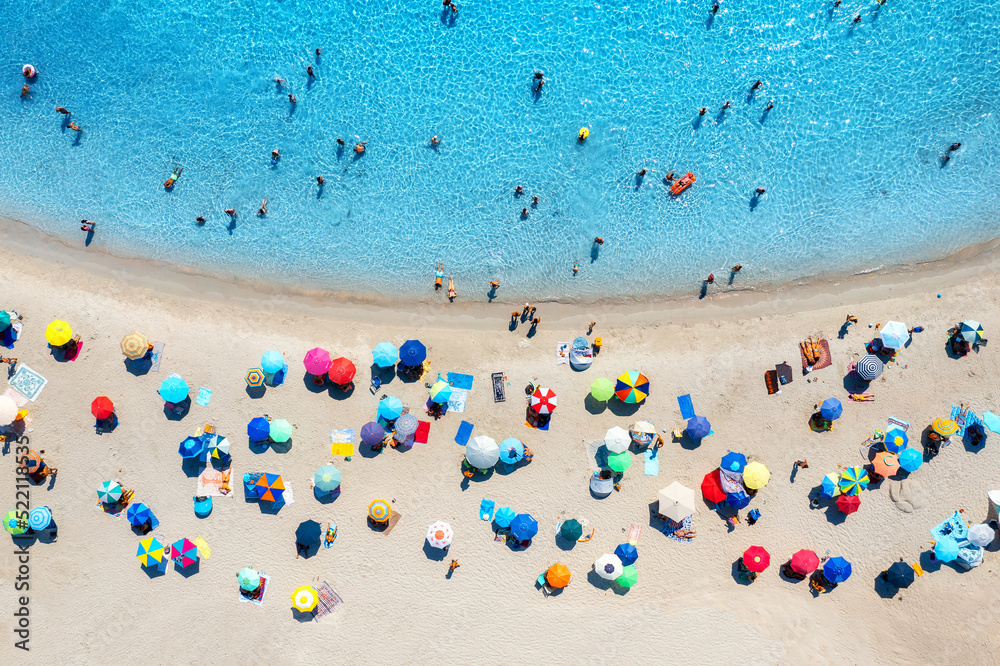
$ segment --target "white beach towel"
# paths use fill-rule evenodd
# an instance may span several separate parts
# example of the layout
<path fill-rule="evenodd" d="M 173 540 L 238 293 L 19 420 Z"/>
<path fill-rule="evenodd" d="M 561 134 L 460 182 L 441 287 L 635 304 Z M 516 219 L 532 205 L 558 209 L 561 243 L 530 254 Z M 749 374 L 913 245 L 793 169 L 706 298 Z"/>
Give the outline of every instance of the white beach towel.
<path fill-rule="evenodd" d="M 451 396 L 448 402 L 448 410 L 458 413 L 464 413 L 465 411 L 468 390 L 453 388 Z"/>
<path fill-rule="evenodd" d="M 569 354 L 571 346 L 571 343 L 567 342 L 557 342 L 557 365 L 569 364 Z"/>

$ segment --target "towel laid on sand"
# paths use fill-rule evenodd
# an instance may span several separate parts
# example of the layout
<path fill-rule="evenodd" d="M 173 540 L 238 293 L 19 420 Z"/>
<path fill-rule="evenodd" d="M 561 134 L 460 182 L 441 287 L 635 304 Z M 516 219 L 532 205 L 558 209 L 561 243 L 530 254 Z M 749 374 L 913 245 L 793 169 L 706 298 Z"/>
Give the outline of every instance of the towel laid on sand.
<path fill-rule="evenodd" d="M 471 436 L 475 424 L 466 421 L 462 421 L 455 437 L 455 441 L 462 446 L 466 446 Z"/>
<path fill-rule="evenodd" d="M 687 395 L 678 396 L 677 399 L 681 414 L 681 418 L 685 420 L 691 419 L 696 415 L 693 407 L 693 403 L 690 394 L 685 394 Z"/>
<path fill-rule="evenodd" d="M 422 444 L 427 444 L 428 442 L 429 429 L 431 424 L 425 421 L 418 421 L 418 427 L 414 435 L 414 442 Z"/>
<path fill-rule="evenodd" d="M 692 517 L 688 516 L 683 521 L 679 523 L 669 519 L 664 521 L 662 531 L 670 539 L 680 542 L 688 542 L 692 539 L 690 537 L 686 538 L 678 536 L 675 533 L 680 530 L 689 530 L 691 527 Z"/>
<path fill-rule="evenodd" d="M 659 470 L 659 461 L 658 450 L 656 449 L 647 448 L 643 453 L 644 459 L 644 475 L 658 476 Z"/>
<path fill-rule="evenodd" d="M 474 377 L 472 375 L 448 372 L 447 374 L 448 382 L 455 388 L 467 390 L 472 390 Z"/>
<path fill-rule="evenodd" d="M 821 339 L 818 343 L 820 354 L 820 359 L 813 367 L 814 371 L 830 366 L 832 364 L 832 360 L 828 341 L 825 339 Z M 799 348 L 801 361 L 803 369 L 804 368 L 808 367 L 808 362 L 800 346 Z"/>

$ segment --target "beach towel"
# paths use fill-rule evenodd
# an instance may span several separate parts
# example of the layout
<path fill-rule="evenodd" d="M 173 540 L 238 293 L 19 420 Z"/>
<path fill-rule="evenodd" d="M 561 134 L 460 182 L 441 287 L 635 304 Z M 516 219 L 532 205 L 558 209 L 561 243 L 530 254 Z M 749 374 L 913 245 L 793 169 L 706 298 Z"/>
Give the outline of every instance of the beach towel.
<path fill-rule="evenodd" d="M 414 435 L 414 442 L 422 444 L 427 444 L 428 442 L 429 429 L 431 425 L 430 422 L 422 421 L 418 421 L 418 427 Z"/>
<path fill-rule="evenodd" d="M 247 602 L 262 606 L 266 591 L 268 582 L 270 577 L 261 572 L 260 575 L 261 585 L 260 594 L 254 599 L 249 598 L 243 594 L 242 590 L 238 588 L 237 591 L 238 597 L 240 602 Z"/>
<path fill-rule="evenodd" d="M 897 428 L 901 430 L 906 433 L 911 425 L 907 422 L 902 420 L 894 417 L 887 417 L 887 432 L 892 429 Z"/>
<path fill-rule="evenodd" d="M 565 364 L 569 364 L 569 354 L 571 343 L 567 342 L 557 342 L 557 365 Z"/>
<path fill-rule="evenodd" d="M 455 437 L 455 442 L 462 446 L 466 446 L 471 436 L 474 426 L 475 425 L 466 421 L 462 421 Z"/>
<path fill-rule="evenodd" d="M 196 545 L 198 554 L 200 558 L 207 559 L 211 558 L 211 549 L 205 540 L 203 536 L 200 535 L 191 541 Z"/>
<path fill-rule="evenodd" d="M 505 396 L 504 373 L 500 372 L 492 373 L 491 377 L 493 385 L 494 397 L 495 403 L 505 402 Z"/>
<path fill-rule="evenodd" d="M 150 355 L 151 364 L 149 369 L 153 372 L 159 372 L 164 349 L 166 343 L 153 341 L 153 348 Z"/>
<path fill-rule="evenodd" d="M 778 380 L 779 386 L 793 382 L 793 376 L 791 366 L 786 363 L 782 363 L 775 366 L 775 370 Z"/>
<path fill-rule="evenodd" d="M 982 420 L 983 424 L 990 430 L 996 433 L 1000 434 L 1000 417 L 989 411 L 983 413 Z"/>
<path fill-rule="evenodd" d="M 448 401 L 448 409 L 457 413 L 464 413 L 466 405 L 468 390 L 465 389 L 453 388 L 451 396 Z"/>
<path fill-rule="evenodd" d="M 83 343 L 84 342 L 80 341 L 75 345 L 75 353 L 71 356 L 67 355 L 63 357 L 67 361 L 74 361 L 79 358 L 82 351 Z"/>
<path fill-rule="evenodd" d="M 47 383 L 47 379 L 23 363 L 19 363 L 16 372 L 10 380 L 9 384 L 28 399 L 33 402 L 39 397 L 43 389 Z"/>
<path fill-rule="evenodd" d="M 693 407 L 693 403 L 690 394 L 685 394 L 687 395 L 678 396 L 677 399 L 681 414 L 681 418 L 685 420 L 692 418 L 696 415 Z"/>
<path fill-rule="evenodd" d="M 331 438 L 331 455 L 340 456 L 350 457 L 354 455 L 354 430 L 349 428 L 344 429 L 332 429 L 330 434 Z"/>
<path fill-rule="evenodd" d="M 632 544 L 633 546 L 637 545 L 638 540 L 641 535 L 642 530 L 642 526 L 636 523 L 632 523 L 628 532 L 626 542 Z"/>
<path fill-rule="evenodd" d="M 197 478 L 197 484 L 196 495 L 200 497 L 213 496 L 221 497 L 232 494 L 231 490 L 233 483 L 233 469 L 231 464 L 227 470 L 219 470 L 210 465 L 203 469 Z M 228 477 L 229 485 L 229 491 L 223 491 L 221 487 Z"/>
<path fill-rule="evenodd" d="M 196 399 L 196 403 L 201 406 L 208 406 L 211 397 L 212 391 L 209 389 L 202 387 L 199 390 L 198 395 Z"/>
<path fill-rule="evenodd" d="M 769 370 L 764 373 L 764 378 L 766 389 L 769 396 L 780 392 L 777 373 L 775 370 Z"/>
<path fill-rule="evenodd" d="M 820 354 L 820 360 L 816 364 L 812 366 L 813 371 L 825 368 L 831 365 L 832 363 L 828 340 L 822 338 L 818 343 Z M 802 368 L 808 367 L 808 362 L 800 346 L 799 350 Z"/>
<path fill-rule="evenodd" d="M 951 419 L 955 421 L 960 427 L 956 434 L 961 438 L 965 437 L 966 432 L 969 427 L 977 425 L 984 425 L 978 416 L 966 407 L 964 414 L 962 409 L 953 405 L 951 408 Z"/>
<path fill-rule="evenodd" d="M 387 522 L 387 525 L 382 533 L 388 535 L 394 528 L 401 518 L 401 514 L 397 511 L 393 510 Z"/>
<path fill-rule="evenodd" d="M 325 580 L 317 589 L 319 601 L 314 611 L 314 621 L 318 621 L 344 604 L 343 600 L 330 586 Z"/>
<path fill-rule="evenodd" d="M 325 549 L 332 547 L 336 542 L 338 538 L 338 532 L 337 525 L 333 523 L 329 523 L 324 537 L 323 544 Z"/>
<path fill-rule="evenodd" d="M 583 445 L 586 452 L 588 469 L 593 472 L 601 471 L 606 466 L 607 458 L 607 449 L 601 450 L 604 445 L 604 440 L 595 440 L 591 441 L 583 440 Z"/>
<path fill-rule="evenodd" d="M 495 502 L 484 498 L 481 500 L 481 504 L 479 510 L 479 515 L 482 520 L 487 521 L 492 521 L 495 506 Z"/>
<path fill-rule="evenodd" d="M 447 375 L 448 382 L 455 388 L 467 390 L 471 390 L 473 387 L 473 383 L 474 379 L 473 375 L 449 372 Z"/>
<path fill-rule="evenodd" d="M 676 532 L 680 530 L 690 530 L 693 516 L 689 516 L 679 523 L 669 519 L 664 521 L 662 531 L 670 539 L 680 542 L 687 542 L 691 541 L 692 537 L 684 537 L 676 536 Z"/>
<path fill-rule="evenodd" d="M 644 475 L 658 476 L 659 470 L 659 464 L 658 449 L 648 448 L 643 452 L 644 462 Z"/>

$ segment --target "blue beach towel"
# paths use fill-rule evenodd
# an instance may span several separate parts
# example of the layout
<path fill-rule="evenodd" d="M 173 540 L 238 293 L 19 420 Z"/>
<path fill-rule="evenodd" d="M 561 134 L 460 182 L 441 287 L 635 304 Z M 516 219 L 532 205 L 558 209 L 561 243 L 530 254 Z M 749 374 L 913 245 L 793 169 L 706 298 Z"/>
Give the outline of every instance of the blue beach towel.
<path fill-rule="evenodd" d="M 650 449 L 646 449 L 644 452 L 644 475 L 658 476 L 659 470 L 659 463 L 658 450 Z"/>
<path fill-rule="evenodd" d="M 474 377 L 472 375 L 448 372 L 447 377 L 450 384 L 455 388 L 470 390 L 472 389 Z"/>
<path fill-rule="evenodd" d="M 495 501 L 485 499 L 482 499 L 479 511 L 479 517 L 485 521 L 492 521 L 495 505 Z"/>
<path fill-rule="evenodd" d="M 680 524 L 669 519 L 664 522 L 662 530 L 667 537 L 673 540 L 681 542 L 690 542 L 690 538 L 685 539 L 681 537 L 675 536 L 675 532 L 682 529 L 686 530 L 690 530 L 692 520 L 691 516 L 687 516 Z"/>
<path fill-rule="evenodd" d="M 454 440 L 460 445 L 463 446 L 467 445 L 474 427 L 475 425 L 466 421 L 462 421 Z"/>
<path fill-rule="evenodd" d="M 212 390 L 202 387 L 199 390 L 198 395 L 196 399 L 196 403 L 201 406 L 207 406 L 209 403 L 212 394 Z"/>
<path fill-rule="evenodd" d="M 956 406 L 951 406 L 951 419 L 956 421 L 959 426 L 958 434 L 960 438 L 964 438 L 968 427 L 982 424 L 982 422 L 976 414 L 970 410 L 966 410 L 965 416 L 960 416 L 961 409 Z"/>
<path fill-rule="evenodd" d="M 692 400 L 690 394 L 687 394 L 682 396 L 677 397 L 682 419 L 687 420 L 692 418 L 696 415 L 693 406 Z"/>

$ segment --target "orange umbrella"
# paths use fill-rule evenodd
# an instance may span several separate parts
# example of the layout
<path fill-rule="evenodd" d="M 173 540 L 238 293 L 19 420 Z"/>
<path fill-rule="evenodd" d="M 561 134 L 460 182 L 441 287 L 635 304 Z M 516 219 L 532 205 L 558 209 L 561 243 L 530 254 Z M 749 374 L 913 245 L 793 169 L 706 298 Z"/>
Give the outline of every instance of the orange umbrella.
<path fill-rule="evenodd" d="M 886 477 L 892 475 L 899 469 L 898 456 L 889 452 L 881 452 L 875 456 L 873 463 L 873 468 L 876 474 Z"/>
<path fill-rule="evenodd" d="M 565 565 L 559 564 L 555 564 L 548 569 L 545 575 L 546 580 L 553 588 L 564 588 L 570 581 L 571 575 L 569 570 Z"/>

